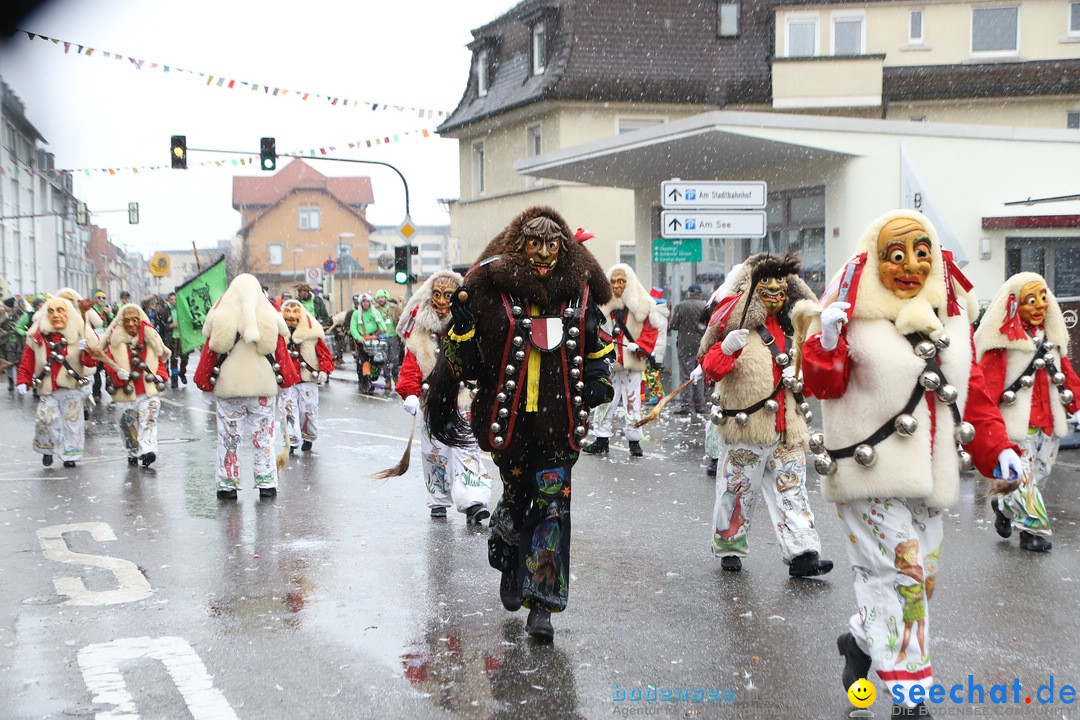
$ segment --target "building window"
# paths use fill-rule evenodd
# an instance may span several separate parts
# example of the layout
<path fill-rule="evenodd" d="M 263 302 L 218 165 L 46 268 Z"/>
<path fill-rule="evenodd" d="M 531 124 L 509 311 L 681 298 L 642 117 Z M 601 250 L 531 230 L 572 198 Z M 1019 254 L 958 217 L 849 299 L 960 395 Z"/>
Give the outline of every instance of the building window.
<path fill-rule="evenodd" d="M 717 8 L 718 14 L 717 36 L 723 38 L 734 38 L 739 37 L 740 31 L 739 27 L 741 4 L 740 0 L 719 0 Z"/>
<path fill-rule="evenodd" d="M 909 36 L 908 41 L 910 45 L 922 45 L 924 41 L 923 28 L 923 10 L 912 10 L 909 15 Z"/>
<path fill-rule="evenodd" d="M 534 157 L 540 155 L 542 151 L 542 137 L 540 125 L 535 125 L 527 128 L 527 157 Z"/>
<path fill-rule="evenodd" d="M 832 19 L 833 24 L 832 35 L 832 56 L 850 56 L 863 54 L 865 46 L 864 30 L 865 26 L 863 16 L 845 15 L 834 15 Z"/>
<path fill-rule="evenodd" d="M 489 50 L 481 50 L 477 56 L 476 68 L 478 83 L 478 97 L 484 97 L 488 94 L 489 80 L 489 70 L 488 66 Z"/>
<path fill-rule="evenodd" d="M 625 264 L 635 269 L 636 261 L 636 249 L 634 243 L 626 242 L 620 242 L 617 247 L 618 255 L 618 262 Z"/>
<path fill-rule="evenodd" d="M 298 229 L 305 231 L 316 231 L 321 229 L 320 214 L 319 206 L 302 206 L 298 208 Z"/>
<path fill-rule="evenodd" d="M 1072 129 L 1080 129 L 1080 112 L 1069 112 L 1067 115 L 1067 128 Z"/>
<path fill-rule="evenodd" d="M 617 121 L 617 133 L 619 135 L 645 128 L 658 126 L 665 122 L 665 118 L 659 117 L 619 117 Z"/>
<path fill-rule="evenodd" d="M 532 75 L 539 75 L 543 73 L 546 67 L 547 51 L 546 27 L 544 22 L 538 22 L 532 26 Z"/>
<path fill-rule="evenodd" d="M 1050 290 L 1059 298 L 1072 298 L 1080 296 L 1080 243 L 1074 238 L 1050 237 L 1006 237 L 1006 278 L 1021 271 L 1035 272 L 1045 277 Z"/>
<path fill-rule="evenodd" d="M 474 190 L 476 195 L 481 195 L 485 193 L 486 187 L 485 152 L 483 142 L 473 143 L 472 149 Z"/>
<path fill-rule="evenodd" d="M 818 55 L 818 16 L 802 16 L 789 16 L 786 21 L 785 44 L 785 57 L 812 57 Z"/>
<path fill-rule="evenodd" d="M 1080 2 L 1071 2 L 1069 5 L 1069 15 L 1068 34 L 1071 36 L 1080 36 Z"/>
<path fill-rule="evenodd" d="M 1019 7 L 977 7 L 972 9 L 972 23 L 971 50 L 972 54 L 993 55 L 1015 55 L 1018 51 L 1019 29 Z"/>
<path fill-rule="evenodd" d="M 272 266 L 279 266 L 283 265 L 283 244 L 268 244 L 269 258 L 269 264 Z"/>

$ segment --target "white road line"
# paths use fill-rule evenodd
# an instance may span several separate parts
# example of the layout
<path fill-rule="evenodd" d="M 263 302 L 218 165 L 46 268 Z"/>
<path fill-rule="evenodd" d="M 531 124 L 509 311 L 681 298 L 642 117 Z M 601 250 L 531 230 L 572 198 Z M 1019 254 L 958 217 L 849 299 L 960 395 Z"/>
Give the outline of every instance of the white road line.
<path fill-rule="evenodd" d="M 401 437 L 355 430 L 342 429 L 337 432 L 360 435 L 398 441 L 405 443 L 409 441 L 407 437 Z"/>
<path fill-rule="evenodd" d="M 101 522 L 88 522 L 51 526 L 38 529 L 37 535 L 46 557 L 56 562 L 104 568 L 112 573 L 120 585 L 119 589 L 107 591 L 90 591 L 81 577 L 60 577 L 53 580 L 56 593 L 70 597 L 61 604 L 83 606 L 116 604 L 141 600 L 152 594 L 153 589 L 135 564 L 124 559 L 72 552 L 63 537 L 66 532 L 89 532 L 95 541 L 102 542 L 117 540 L 109 524 Z"/>
<path fill-rule="evenodd" d="M 161 402 L 178 407 L 186 408 L 198 412 L 214 415 L 216 411 L 208 408 L 191 405 L 167 399 L 168 398 L 160 397 Z"/>
<path fill-rule="evenodd" d="M 93 694 L 93 702 L 114 705 L 114 709 L 96 713 L 96 720 L 139 720 L 138 709 L 127 687 L 119 667 L 120 661 L 147 658 L 162 662 L 183 698 L 189 712 L 194 720 L 238 720 L 237 715 L 220 690 L 214 687 L 212 679 L 198 655 L 186 640 L 178 637 L 139 637 L 118 639 L 110 642 L 87 645 L 78 651 L 78 661 L 86 686 Z"/>

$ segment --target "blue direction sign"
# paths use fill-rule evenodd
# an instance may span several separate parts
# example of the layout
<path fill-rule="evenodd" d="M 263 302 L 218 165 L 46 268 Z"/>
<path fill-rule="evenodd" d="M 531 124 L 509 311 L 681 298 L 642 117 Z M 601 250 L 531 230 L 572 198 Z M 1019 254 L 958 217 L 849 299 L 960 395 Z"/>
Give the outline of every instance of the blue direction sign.
<path fill-rule="evenodd" d="M 665 238 L 711 237 L 736 238 L 764 237 L 766 233 L 766 215 L 764 211 L 718 211 L 685 209 L 681 211 L 661 211 L 661 236 Z"/>
<path fill-rule="evenodd" d="M 687 208 L 718 209 L 765 209 L 767 199 L 767 184 L 763 181 L 688 181 L 672 180 L 661 182 L 661 193 L 662 207 L 666 209 Z"/>

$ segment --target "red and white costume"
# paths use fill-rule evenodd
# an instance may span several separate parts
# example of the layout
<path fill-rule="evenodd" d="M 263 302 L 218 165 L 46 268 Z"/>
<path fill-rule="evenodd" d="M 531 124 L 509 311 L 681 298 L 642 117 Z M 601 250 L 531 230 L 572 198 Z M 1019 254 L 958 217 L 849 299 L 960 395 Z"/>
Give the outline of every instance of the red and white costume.
<path fill-rule="evenodd" d="M 326 383 L 334 368 L 333 358 L 325 339 L 325 333 L 320 323 L 312 317 L 298 300 L 290 299 L 282 303 L 283 310 L 287 307 L 298 307 L 301 313 L 300 320 L 295 328 L 291 329 L 287 344 L 290 359 L 301 381 L 279 392 L 279 401 L 284 403 L 289 444 L 293 448 L 299 447 L 302 442 L 311 443 L 317 439 L 319 422 L 319 385 Z"/>
<path fill-rule="evenodd" d="M 129 459 L 140 458 L 157 451 L 157 419 L 160 409 L 160 394 L 169 378 L 167 361 L 169 353 L 159 335 L 140 306 L 133 304 L 123 305 L 103 336 L 104 353 L 120 368 L 120 372 L 106 363 L 104 367 L 108 380 L 108 389 L 114 401 L 123 408 L 119 423 L 120 431 Z M 124 315 L 133 311 L 138 312 L 140 322 L 137 335 L 129 335 L 123 324 Z"/>

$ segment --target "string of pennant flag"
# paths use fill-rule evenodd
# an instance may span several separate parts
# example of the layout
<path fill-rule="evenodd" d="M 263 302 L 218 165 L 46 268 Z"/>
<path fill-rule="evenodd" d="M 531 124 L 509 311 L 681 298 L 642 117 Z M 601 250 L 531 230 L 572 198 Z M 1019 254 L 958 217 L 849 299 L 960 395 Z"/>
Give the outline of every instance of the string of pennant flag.
<path fill-rule="evenodd" d="M 17 177 L 23 172 L 33 175 L 58 176 L 64 173 L 79 174 L 87 176 L 102 175 L 136 174 L 160 170 L 171 170 L 171 164 L 119 167 L 74 168 L 66 169 L 45 169 L 28 166 L 24 169 L 17 164 L 13 172 L 9 173 L 5 168 L 0 167 L 0 176 L 12 175 Z M 399 142 L 408 137 L 424 139 L 431 137 L 434 133 L 429 129 L 416 129 L 346 143 L 342 149 L 346 147 L 350 150 L 365 149 Z M 258 158 L 252 154 L 243 156 L 196 162 L 189 160 L 188 167 L 232 167 L 259 166 Z M 278 157 L 288 157 L 297 158 L 326 156 L 340 149 L 336 145 L 286 153 L 278 153 Z"/>
<path fill-rule="evenodd" d="M 314 100 L 323 101 L 332 106 L 350 107 L 372 111 L 393 111 L 412 114 L 419 118 L 430 119 L 447 117 L 449 113 L 443 110 L 355 99 L 339 96 L 284 88 L 267 83 L 259 83 L 231 78 L 225 75 L 218 75 L 136 58 L 24 30 L 20 30 L 30 41 L 39 40 L 64 49 L 64 53 L 129 62 L 137 70 L 149 69 L 163 72 L 185 74 L 206 80 L 206 86 L 234 90 L 262 91 L 264 95 L 276 97 L 292 97 L 304 101 Z"/>

